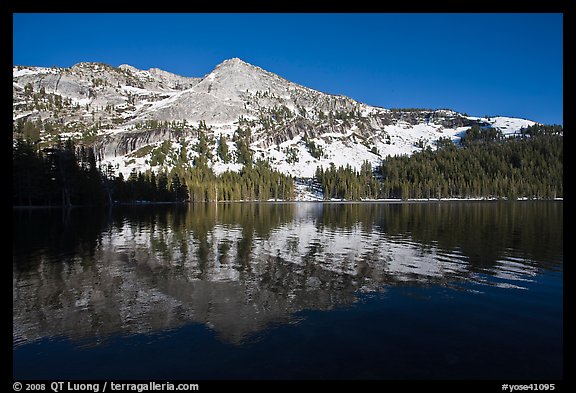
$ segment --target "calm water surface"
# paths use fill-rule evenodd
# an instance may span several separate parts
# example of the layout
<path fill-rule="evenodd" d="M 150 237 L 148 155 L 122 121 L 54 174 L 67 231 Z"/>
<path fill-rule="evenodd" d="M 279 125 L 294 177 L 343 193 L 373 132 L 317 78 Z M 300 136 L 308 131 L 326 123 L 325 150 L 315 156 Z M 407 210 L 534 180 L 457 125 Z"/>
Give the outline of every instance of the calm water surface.
<path fill-rule="evenodd" d="M 78 208 L 71 211 L 15 211 L 13 229 L 13 371 L 15 379 L 139 379 L 483 379 L 520 379 L 541 380 L 562 378 L 563 258 L 563 202 L 445 202 L 441 203 L 363 204 L 282 203 L 173 206 L 138 206 L 99 211 Z"/>

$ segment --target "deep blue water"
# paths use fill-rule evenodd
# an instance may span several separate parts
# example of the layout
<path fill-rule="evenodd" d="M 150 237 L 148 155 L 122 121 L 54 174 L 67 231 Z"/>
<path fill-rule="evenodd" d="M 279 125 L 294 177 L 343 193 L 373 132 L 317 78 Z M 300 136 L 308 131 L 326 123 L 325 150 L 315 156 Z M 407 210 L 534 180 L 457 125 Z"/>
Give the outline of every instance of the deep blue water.
<path fill-rule="evenodd" d="M 19 211 L 14 213 L 13 281 L 14 379 L 510 379 L 549 380 L 563 378 L 563 329 L 563 202 L 445 202 L 414 204 L 261 204 L 199 205 L 187 207 L 136 207 L 97 212 L 78 209 L 66 214 L 60 211 Z"/>

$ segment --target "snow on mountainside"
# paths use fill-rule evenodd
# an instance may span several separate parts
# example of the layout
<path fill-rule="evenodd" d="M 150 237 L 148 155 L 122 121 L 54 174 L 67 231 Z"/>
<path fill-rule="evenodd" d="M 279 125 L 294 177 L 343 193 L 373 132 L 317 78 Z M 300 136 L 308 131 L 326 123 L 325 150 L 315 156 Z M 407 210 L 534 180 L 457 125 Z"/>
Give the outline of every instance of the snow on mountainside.
<path fill-rule="evenodd" d="M 144 71 L 128 65 L 114 67 L 100 63 L 80 63 L 69 68 L 13 67 L 13 117 L 15 131 L 36 133 L 43 142 L 54 143 L 60 138 L 72 137 L 88 145 L 93 145 L 104 165 L 110 164 L 113 170 L 126 176 L 134 169 L 156 171 L 176 165 L 191 165 L 199 153 L 197 147 L 201 135 L 207 143 L 209 165 L 218 173 L 242 168 L 237 142 L 240 134 L 248 142 L 254 160 L 263 159 L 282 172 L 299 177 L 312 177 L 318 166 L 347 165 L 358 168 L 365 159 L 376 165 L 386 155 L 409 154 L 435 144 L 440 137 L 447 137 L 457 141 L 472 125 L 497 128 L 508 135 L 535 123 L 529 120 L 504 117 L 475 117 L 448 110 L 392 110 L 366 105 L 347 97 L 327 94 L 296 84 L 234 57 L 223 62 L 202 78 L 183 77 L 155 68 Z M 222 140 L 226 143 L 231 157 L 226 162 L 218 154 L 218 143 Z"/>

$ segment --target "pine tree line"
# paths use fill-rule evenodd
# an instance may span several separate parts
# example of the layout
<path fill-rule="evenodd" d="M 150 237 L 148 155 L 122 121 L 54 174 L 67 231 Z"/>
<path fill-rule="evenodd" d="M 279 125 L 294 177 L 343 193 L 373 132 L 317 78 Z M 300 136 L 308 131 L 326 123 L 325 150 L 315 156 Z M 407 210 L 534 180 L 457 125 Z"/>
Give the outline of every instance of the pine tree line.
<path fill-rule="evenodd" d="M 13 147 L 13 206 L 57 206 L 92 205 L 146 201 L 151 202 L 200 202 L 279 199 L 284 200 L 292 200 L 294 193 L 294 182 L 292 178 L 270 168 L 269 164 L 260 160 L 253 164 L 249 160 L 240 173 L 228 171 L 218 176 L 208 167 L 206 157 L 201 154 L 192 167 L 175 166 L 171 171 L 163 170 L 156 173 L 150 170 L 143 173 L 134 170 L 126 180 L 122 174 L 114 176 L 111 164 L 101 169 L 97 165 L 93 149 L 82 146 L 76 147 L 71 139 L 52 148 L 40 148 L 38 143 L 16 138 Z"/>
<path fill-rule="evenodd" d="M 326 171 L 321 166 L 317 168 L 315 175 L 316 180 L 320 183 L 323 193 L 324 199 L 328 200 L 333 198 L 350 200 L 371 199 L 378 198 L 380 193 L 380 185 L 377 180 L 373 175 L 371 164 L 366 160 L 362 165 L 359 173 L 352 169 L 349 164 L 345 167 L 341 166 L 337 169 L 333 163 Z"/>
<path fill-rule="evenodd" d="M 154 172 L 148 171 L 144 173 L 133 171 L 126 181 L 121 174 L 111 180 L 105 177 L 106 186 L 110 187 L 112 192 L 112 200 L 116 202 L 127 203 L 140 201 L 153 202 L 183 202 L 188 200 L 188 189 L 177 174 L 172 173 L 168 174 L 166 171 L 160 172 L 157 176 Z"/>
<path fill-rule="evenodd" d="M 473 127 L 463 136 L 460 147 L 447 138 L 438 140 L 436 152 L 429 148 L 409 156 L 386 157 L 375 171 L 366 160 L 358 173 L 349 166 L 336 168 L 333 164 L 325 170 L 320 166 L 314 175 L 323 190 L 325 199 L 336 198 L 350 200 L 385 198 L 467 198 L 476 197 L 549 199 L 563 196 L 563 131 L 561 126 L 536 125 L 521 130 L 517 136 L 505 139 L 496 129 Z M 199 132 L 199 142 L 194 148 L 200 153 L 192 165 L 177 165 L 169 171 L 133 173 L 125 180 L 122 175 L 115 177 L 109 167 L 99 171 L 92 148 L 76 147 L 71 140 L 53 147 L 40 149 L 38 142 L 15 139 L 13 146 L 13 205 L 84 205 L 139 201 L 174 202 L 189 200 L 193 202 L 252 200 L 292 200 L 294 195 L 294 182 L 292 178 L 272 169 L 267 162 L 260 160 L 254 161 L 249 146 L 250 130 L 239 129 L 234 135 L 238 159 L 245 165 L 239 173 L 228 171 L 217 176 L 208 165 L 208 142 L 203 132 Z M 220 138 L 217 153 L 224 162 L 230 159 L 226 139 Z"/>
<path fill-rule="evenodd" d="M 352 200 L 379 198 L 388 199 L 469 198 L 481 197 L 514 199 L 520 197 L 535 199 L 549 199 L 563 196 L 563 130 L 561 126 L 534 125 L 521 130 L 518 135 L 505 138 L 499 130 L 474 126 L 462 137 L 461 146 L 456 146 L 449 138 L 441 138 L 437 143 L 437 150 L 427 149 L 409 156 L 386 157 L 373 175 L 368 163 L 363 164 L 360 173 L 348 166 L 336 169 L 334 165 L 327 169 L 318 168 L 315 177 L 322 187 L 325 199 L 334 198 Z"/>
<path fill-rule="evenodd" d="M 13 146 L 13 205 L 62 205 L 66 206 L 82 204 L 92 204 L 101 203 L 105 198 L 100 175 L 92 149 L 87 149 L 83 147 L 76 148 L 71 140 L 52 148 L 38 149 L 38 144 L 20 139 L 16 139 Z"/>
<path fill-rule="evenodd" d="M 429 149 L 416 153 L 409 157 L 405 156 L 387 157 L 379 169 L 382 183 L 381 198 L 459 198 L 486 197 L 514 199 L 520 197 L 539 199 L 549 199 L 563 196 L 563 143 L 562 128 L 558 126 L 549 126 L 535 125 L 521 131 L 517 137 L 504 138 L 499 131 L 490 128 L 482 129 L 473 126 L 462 139 L 462 147 L 458 147 L 449 141 L 441 140 L 436 151 Z"/>
<path fill-rule="evenodd" d="M 191 202 L 206 202 L 225 201 L 256 200 L 264 201 L 269 200 L 292 200 L 294 196 L 294 180 L 290 177 L 272 169 L 266 161 L 258 160 L 253 164 L 248 164 L 239 172 L 227 171 L 217 176 L 208 165 L 196 166 L 184 174 L 189 189 Z"/>

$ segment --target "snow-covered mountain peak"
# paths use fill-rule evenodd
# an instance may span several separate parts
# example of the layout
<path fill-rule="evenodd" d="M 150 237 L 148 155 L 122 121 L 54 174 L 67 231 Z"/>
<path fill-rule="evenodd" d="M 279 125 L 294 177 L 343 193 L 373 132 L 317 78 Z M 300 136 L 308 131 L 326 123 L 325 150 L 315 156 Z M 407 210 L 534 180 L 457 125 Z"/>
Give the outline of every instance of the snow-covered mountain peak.
<path fill-rule="evenodd" d="M 250 91 L 265 90 L 271 87 L 269 83 L 273 80 L 277 81 L 281 80 L 285 83 L 291 83 L 266 70 L 248 63 L 238 58 L 233 58 L 224 61 L 218 65 L 207 75 L 203 79 L 203 81 L 210 82 L 215 82 L 223 84 L 230 84 L 243 91 L 248 90 Z"/>
<path fill-rule="evenodd" d="M 185 120 L 194 124 L 203 121 L 214 124 L 231 123 L 237 122 L 240 117 L 255 118 L 259 116 L 264 107 L 285 105 L 292 108 L 296 107 L 290 94 L 296 89 L 306 89 L 261 68 L 245 62 L 237 58 L 223 61 L 191 88 L 180 95 L 153 107 L 151 111 L 145 115 L 144 119 L 154 119 L 166 121 L 179 120 Z"/>
<path fill-rule="evenodd" d="M 216 70 L 225 70 L 227 69 L 234 70 L 234 72 L 238 72 L 243 70 L 246 72 L 267 72 L 261 68 L 244 61 L 239 58 L 235 57 L 233 58 L 224 60 L 213 69 Z"/>

